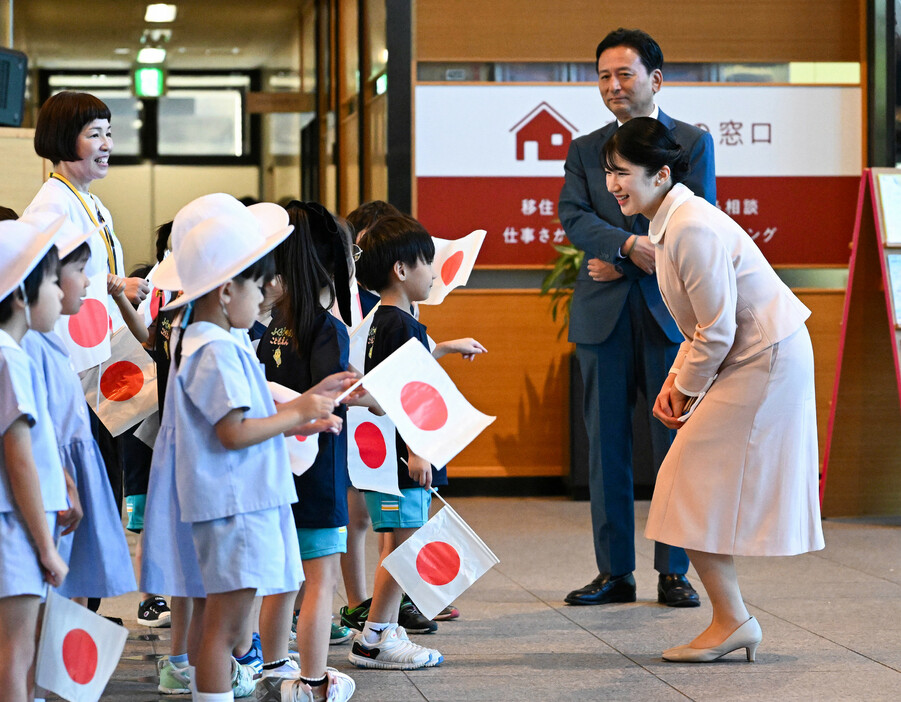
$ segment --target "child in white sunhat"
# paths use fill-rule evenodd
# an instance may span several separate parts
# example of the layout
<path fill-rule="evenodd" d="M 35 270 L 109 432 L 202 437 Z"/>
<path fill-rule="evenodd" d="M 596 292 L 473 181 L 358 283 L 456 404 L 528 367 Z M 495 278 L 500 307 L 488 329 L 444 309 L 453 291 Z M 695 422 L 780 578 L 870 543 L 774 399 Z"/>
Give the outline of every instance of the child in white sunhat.
<path fill-rule="evenodd" d="M 60 540 L 59 551 L 70 569 L 66 580 L 58 589 L 60 595 L 75 598 L 108 598 L 134 591 L 136 587 L 128 546 L 121 528 L 121 518 L 111 492 L 99 448 L 91 432 L 82 384 L 73 368 L 64 343 L 56 333 L 33 329 L 24 335 L 21 345 L 40 370 L 50 398 L 49 413 L 55 432 L 63 468 L 76 484 L 84 515 L 78 529 Z M 78 225 L 67 221 L 58 233 L 56 244 L 60 260 L 59 285 L 63 292 L 62 315 L 72 315 L 79 312 L 89 281 L 83 270 L 92 253 L 87 240 L 98 230 L 81 232 Z M 24 220 L 34 224 L 48 221 L 48 214 L 37 214 Z"/>
<path fill-rule="evenodd" d="M 255 595 L 296 592 L 303 578 L 290 504 L 296 500 L 283 434 L 339 429 L 331 415 L 335 397 L 352 384 L 353 373 L 332 375 L 297 400 L 275 407 L 246 333 L 258 314 L 264 287 L 275 274 L 270 252 L 292 229 L 253 216 L 246 208 L 227 208 L 198 223 L 186 234 L 173 255 L 183 294 L 166 308 L 171 309 L 191 304 L 188 322 L 174 352 L 174 371 L 164 413 L 174 413 L 173 431 L 159 434 L 156 450 L 162 442 L 174 442 L 174 484 L 181 521 L 190 524 L 196 562 L 184 569 L 200 579 L 187 585 L 206 594 L 195 600 L 195 616 L 202 619 L 201 639 L 194 660 L 193 692 L 195 702 L 223 702 L 241 694 L 232 688 L 238 667 L 231 655 L 238 643 Z M 292 686 L 292 700 L 308 699 L 309 688 Z"/>
<path fill-rule="evenodd" d="M 20 221 L 0 221 L 0 435 L 3 439 L 0 454 L 0 657 L 0 687 L 6 700 L 28 700 L 33 695 L 35 642 L 40 607 L 47 585 L 60 586 L 69 570 L 54 544 L 58 530 L 72 531 L 82 516 L 74 484 L 65 478 L 47 404 L 47 392 L 40 372 L 19 344 L 29 328 L 48 333 L 60 315 L 62 293 L 58 285 L 58 257 L 53 239 L 65 220 L 64 215 L 44 229 Z"/>

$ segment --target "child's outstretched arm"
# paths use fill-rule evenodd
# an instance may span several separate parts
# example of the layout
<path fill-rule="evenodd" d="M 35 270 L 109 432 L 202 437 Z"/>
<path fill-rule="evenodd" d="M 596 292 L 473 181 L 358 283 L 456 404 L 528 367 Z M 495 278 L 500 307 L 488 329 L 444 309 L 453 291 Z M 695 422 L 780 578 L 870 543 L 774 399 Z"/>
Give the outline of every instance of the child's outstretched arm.
<path fill-rule="evenodd" d="M 6 467 L 13 498 L 36 549 L 38 558 L 46 580 L 54 587 L 61 585 L 68 572 L 68 567 L 58 553 L 46 518 L 37 471 L 32 453 L 30 430 L 24 417 L 20 417 L 9 428 L 3 436 L 3 445 Z"/>
<path fill-rule="evenodd" d="M 110 274 L 108 276 L 108 294 L 112 296 L 118 307 L 128 328 L 138 341 L 143 344 L 147 342 L 149 335 L 148 329 L 144 325 L 144 321 L 129 300 L 125 292 L 127 279 Z"/>
<path fill-rule="evenodd" d="M 477 354 L 487 353 L 487 349 L 474 339 L 470 338 L 463 338 L 454 340 L 437 343 L 432 355 L 437 359 L 452 353 L 460 353 L 465 360 L 473 361 Z"/>

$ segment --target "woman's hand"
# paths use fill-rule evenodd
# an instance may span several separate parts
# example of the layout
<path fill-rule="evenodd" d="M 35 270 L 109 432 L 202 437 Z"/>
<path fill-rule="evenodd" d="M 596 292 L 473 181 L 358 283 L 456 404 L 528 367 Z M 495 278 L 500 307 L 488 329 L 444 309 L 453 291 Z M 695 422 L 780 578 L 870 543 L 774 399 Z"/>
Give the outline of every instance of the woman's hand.
<path fill-rule="evenodd" d="M 587 269 L 590 277 L 597 282 L 608 282 L 623 277 L 623 273 L 619 272 L 614 265 L 597 258 L 593 258 L 588 260 Z"/>
<path fill-rule="evenodd" d="M 684 424 L 677 419 L 682 413 L 687 397 L 676 388 L 675 383 L 676 373 L 669 373 L 654 403 L 653 415 L 669 429 L 679 429 Z"/>

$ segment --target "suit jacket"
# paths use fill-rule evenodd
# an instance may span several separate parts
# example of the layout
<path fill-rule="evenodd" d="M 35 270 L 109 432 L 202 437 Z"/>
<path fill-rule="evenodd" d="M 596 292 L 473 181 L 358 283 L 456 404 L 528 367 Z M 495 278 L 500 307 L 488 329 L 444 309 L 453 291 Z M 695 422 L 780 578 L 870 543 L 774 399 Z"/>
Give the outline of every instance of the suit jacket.
<path fill-rule="evenodd" d="M 678 370 L 676 385 L 685 394 L 697 395 L 722 366 L 741 362 L 791 335 L 803 325 L 810 312 L 778 277 L 748 234 L 726 214 L 692 193 L 686 186 L 677 183 L 667 195 L 651 223 L 649 235 L 655 246 L 656 269 L 662 297 L 686 340 L 680 349 L 673 367 Z"/>
<path fill-rule="evenodd" d="M 571 243 L 587 253 L 578 277 L 572 301 L 568 341 L 589 344 L 599 344 L 609 336 L 619 318 L 632 285 L 640 285 L 645 300 L 654 318 L 672 342 L 679 343 L 683 338 L 662 301 L 658 290 L 656 276 L 646 274 L 628 259 L 619 258 L 619 250 L 631 234 L 647 234 L 649 221 L 641 215 L 624 217 L 614 196 L 607 191 L 605 173 L 601 160 L 602 148 L 618 127 L 614 121 L 601 128 L 572 142 L 565 163 L 565 182 L 560 195 L 558 210 L 561 222 Z M 690 153 L 691 172 L 685 183 L 697 194 L 715 203 L 715 187 L 713 141 L 710 134 L 693 126 L 673 119 L 660 110 L 658 118 L 671 132 L 676 141 Z M 587 261 L 594 256 L 618 267 L 624 276 L 614 281 L 594 282 L 587 273 Z"/>

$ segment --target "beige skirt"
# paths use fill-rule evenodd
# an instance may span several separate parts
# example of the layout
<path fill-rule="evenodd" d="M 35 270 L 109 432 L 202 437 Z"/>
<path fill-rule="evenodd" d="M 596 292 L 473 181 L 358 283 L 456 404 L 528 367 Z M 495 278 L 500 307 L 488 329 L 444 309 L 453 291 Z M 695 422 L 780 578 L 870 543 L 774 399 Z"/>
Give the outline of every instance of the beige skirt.
<path fill-rule="evenodd" d="M 648 538 L 674 546 L 711 553 L 756 556 L 792 555 L 824 548 L 818 496 L 818 454 L 812 345 L 805 326 L 789 337 L 744 362 L 724 367 L 693 415 L 679 431 L 659 471 L 645 533 Z"/>

